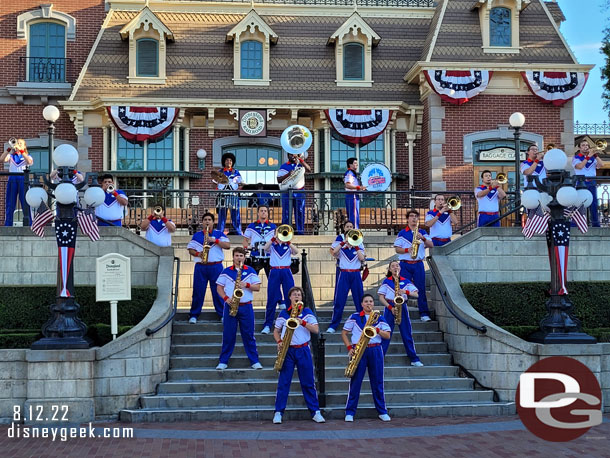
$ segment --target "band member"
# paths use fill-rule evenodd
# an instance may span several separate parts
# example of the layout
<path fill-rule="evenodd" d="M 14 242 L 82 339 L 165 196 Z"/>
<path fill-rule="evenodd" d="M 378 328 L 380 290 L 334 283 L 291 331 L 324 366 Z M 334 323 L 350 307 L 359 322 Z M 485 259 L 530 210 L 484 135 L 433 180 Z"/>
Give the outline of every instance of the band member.
<path fill-rule="evenodd" d="M 345 422 L 352 422 L 357 409 L 364 374 L 368 368 L 368 373 L 375 406 L 382 421 L 391 421 L 385 405 L 383 374 L 384 368 L 384 356 L 381 344 L 382 339 L 390 339 L 391 334 L 389 325 L 381 315 L 375 326 L 378 334 L 370 340 L 367 347 L 349 384 L 349 392 L 346 407 Z M 362 311 L 351 315 L 344 325 L 341 336 L 348 351 L 348 356 L 352 356 L 369 316 L 373 311 L 375 305 L 373 295 L 365 294 L 362 301 Z M 347 334 L 351 332 L 351 341 Z"/>
<path fill-rule="evenodd" d="M 7 184 L 5 202 L 5 226 L 13 226 L 13 217 L 17 202 L 17 198 L 19 198 L 23 212 L 30 211 L 25 198 L 25 184 L 23 175 L 25 168 L 31 166 L 34 162 L 27 150 L 25 139 L 17 139 L 13 147 L 7 149 L 0 157 L 0 162 L 8 162 L 9 166 L 9 173 L 19 174 L 21 175 L 10 175 Z"/>
<path fill-rule="evenodd" d="M 297 235 L 304 235 L 305 200 L 305 193 L 293 192 L 292 211 L 293 209 Z M 311 172 L 311 168 L 300 155 L 287 154 L 288 158 L 288 162 L 283 164 L 280 168 L 277 175 L 277 182 L 281 183 L 290 176 L 290 173 L 298 167 L 304 167 L 307 172 Z M 292 225 L 292 216 L 289 212 L 289 196 L 287 191 L 282 194 L 282 224 Z M 293 190 L 296 191 L 302 190 L 303 188 Z"/>
<path fill-rule="evenodd" d="M 524 189 L 528 184 L 528 176 L 537 176 L 541 182 L 546 176 L 546 170 L 543 163 L 543 160 L 545 152 L 539 150 L 537 145 L 533 144 L 528 147 L 527 154 L 527 159 L 521 163 L 521 172 L 524 176 Z M 534 181 L 534 186 L 536 186 Z"/>
<path fill-rule="evenodd" d="M 291 304 L 288 309 L 281 311 L 275 323 L 273 336 L 278 346 L 278 353 L 283 345 L 289 345 L 282 367 L 279 374 L 275 405 L 275 411 L 273 423 L 278 424 L 282 423 L 282 417 L 286 406 L 295 367 L 296 366 L 305 402 L 312 416 L 313 421 L 324 424 L 325 420 L 321 414 L 314 380 L 314 369 L 309 344 L 312 332 L 318 334 L 319 330 L 318 321 L 312 310 L 304 307 L 297 317 L 299 325 L 294 331 L 290 342 L 283 342 L 286 330 L 286 322 L 290 317 L 293 307 L 297 307 L 297 302 L 304 302 L 304 293 L 300 287 L 292 287 L 288 294 Z"/>
<path fill-rule="evenodd" d="M 255 271 L 244 263 L 246 251 L 241 247 L 235 247 L 233 251 L 233 265 L 223 270 L 217 281 L 217 292 L 224 300 L 223 321 L 223 334 L 222 349 L 216 370 L 225 370 L 228 366 L 228 362 L 233 352 L 236 340 L 237 324 L 239 323 L 240 332 L 246 353 L 253 369 L 262 369 L 259 359 L 254 334 L 254 315 L 252 303 L 253 292 L 260 290 L 261 282 Z M 235 287 L 243 290 L 243 295 L 239 300 L 239 306 L 236 317 L 230 315 L 231 304 Z M 237 275 L 241 275 L 241 280 L 236 286 Z"/>
<path fill-rule="evenodd" d="M 585 176 L 585 184 L 587 188 L 593 195 L 593 200 L 590 208 L 592 227 L 600 227 L 598 209 L 597 187 L 595 178 L 596 176 L 596 170 L 604 166 L 604 163 L 597 153 L 590 155 L 590 146 L 587 140 L 582 140 L 579 145 L 579 149 L 576 153 L 572 161 L 575 175 Z"/>
<path fill-rule="evenodd" d="M 423 260 L 425 256 L 425 248 L 429 248 L 434 246 L 433 242 L 425 231 L 419 228 L 419 214 L 416 210 L 412 209 L 407 212 L 408 226 L 404 229 L 400 231 L 394 243 L 395 251 L 399 254 L 400 266 L 400 275 L 415 285 L 419 292 L 418 299 L 418 308 L 420 313 L 421 321 L 430 321 L 429 312 L 425 290 L 425 269 L 423 264 Z M 412 258 L 414 237 L 421 242 L 418 248 L 416 257 Z"/>
<path fill-rule="evenodd" d="M 269 209 L 268 205 L 259 205 L 257 211 L 258 217 L 257 221 L 249 224 L 244 234 L 244 248 L 250 251 L 250 255 L 252 263 L 251 265 L 259 275 L 261 268 L 264 268 L 268 280 L 270 274 L 269 253 L 264 251 L 264 247 L 269 240 L 273 237 L 277 226 L 273 223 L 270 223 L 268 219 Z"/>
<path fill-rule="evenodd" d="M 400 265 L 399 261 L 391 261 L 386 277 L 378 291 L 379 298 L 380 302 L 385 308 L 383 315 L 389 326 L 390 330 L 390 339 L 382 340 L 383 355 L 387 354 L 391 339 L 394 331 L 395 321 L 397 313 L 395 301 L 395 295 L 397 286 L 394 281 L 398 280 L 398 286 L 400 294 L 404 300 L 401 306 L 401 321 L 399 325 L 400 332 L 405 349 L 412 366 L 420 367 L 424 366 L 417 355 L 412 334 L 412 328 L 407 303 L 409 297 L 418 298 L 418 290 L 413 284 L 400 275 Z"/>
<path fill-rule="evenodd" d="M 267 301 L 265 321 L 261 334 L 269 334 L 274 321 L 277 304 L 281 302 L 280 308 L 285 308 L 285 305 L 289 298 L 288 292 L 294 287 L 294 282 L 293 275 L 290 268 L 292 255 L 298 254 L 298 248 L 290 242 L 281 242 L 277 237 L 277 227 L 274 235 L 265 245 L 263 250 L 270 253 L 270 273 L 268 278 L 267 293 Z"/>
<path fill-rule="evenodd" d="M 337 289 L 338 281 L 340 273 L 340 267 L 339 252 L 335 253 L 335 247 L 346 240 L 346 234 L 354 228 L 352 221 L 347 221 L 342 224 L 341 228 L 341 232 L 336 238 L 331 247 L 329 251 L 333 259 L 336 259 L 336 265 L 335 288 L 335 296 Z"/>
<path fill-rule="evenodd" d="M 359 193 L 354 191 L 366 191 L 366 187 L 362 186 L 361 185 L 358 175 L 358 162 L 357 158 L 353 157 L 346 160 L 347 168 L 348 168 L 344 175 L 345 191 L 346 191 L 345 200 L 348 219 L 352 221 L 356 229 L 359 229 L 360 217 L 360 199 L 361 197 Z"/>
<path fill-rule="evenodd" d="M 240 217 L 240 207 L 239 196 L 237 190 L 242 188 L 245 184 L 239 171 L 233 168 L 235 161 L 235 156 L 231 153 L 226 153 L 222 155 L 222 163 L 224 168 L 220 171 L 230 180 L 228 184 L 217 183 L 218 190 L 225 191 L 236 191 L 229 193 L 224 200 L 225 205 L 217 208 L 218 216 L 218 230 L 224 232 L 227 216 L 227 206 L 231 211 L 231 218 L 233 227 L 238 235 L 243 236 Z"/>
<path fill-rule="evenodd" d="M 189 314 L 189 323 L 195 324 L 200 314 L 204 301 L 207 288 L 209 281 L 214 307 L 219 317 L 223 317 L 223 307 L 222 296 L 219 296 L 216 285 L 217 280 L 223 269 L 222 263 L 224 259 L 224 255 L 223 250 L 230 249 L 230 242 L 223 232 L 213 229 L 214 217 L 211 213 L 205 213 L 202 218 L 203 230 L 195 233 L 187 246 L 188 251 L 194 258 L 195 265 L 193 277 L 193 288 L 191 308 Z M 203 263 L 202 256 L 205 246 L 209 246 L 209 250 L 207 256 L 207 261 Z"/>
<path fill-rule="evenodd" d="M 361 267 L 365 260 L 365 251 L 363 243 L 355 247 L 345 241 L 339 242 L 335 241 L 333 244 L 333 255 L 338 257 L 340 270 L 335 289 L 334 304 L 332 319 L 329 327 L 327 333 L 335 333 L 341 322 L 343 311 L 346 304 L 348 293 L 351 291 L 352 298 L 357 312 L 360 312 L 362 299 L 364 293 L 361 273 Z"/>
<path fill-rule="evenodd" d="M 165 209 L 159 205 L 160 212 L 156 212 L 148 216 L 148 218 L 143 220 L 141 224 L 141 230 L 146 231 L 146 235 L 145 238 L 160 247 L 167 247 L 171 246 L 171 234 L 175 232 L 176 228 L 175 224 L 165 216 Z"/>
<path fill-rule="evenodd" d="M 425 224 L 430 230 L 430 234 L 434 246 L 443 246 L 451 241 L 452 233 L 452 225 L 458 224 L 457 217 L 448 206 L 445 200 L 445 196 L 441 194 L 435 195 L 435 205 L 433 209 L 427 212 L 425 219 Z"/>
<path fill-rule="evenodd" d="M 488 170 L 484 170 L 481 174 L 483 184 L 475 189 L 475 194 L 478 204 L 478 218 L 477 227 L 487 226 L 488 227 L 499 227 L 501 222 L 497 221 L 493 224 L 487 225 L 486 223 L 493 221 L 499 217 L 499 200 L 503 199 L 506 195 L 505 191 L 504 191 L 496 180 L 492 180 L 492 172 Z"/>
<path fill-rule="evenodd" d="M 105 202 L 95 208 L 95 215 L 109 222 L 107 223 L 98 219 L 98 226 L 122 226 L 122 220 L 125 208 L 128 204 L 128 198 L 122 190 L 115 188 L 112 175 L 108 174 L 104 174 L 100 179 L 102 188 L 106 193 Z"/>
<path fill-rule="evenodd" d="M 50 176 L 52 183 L 60 183 L 63 177 L 63 173 L 61 169 L 56 169 L 51 172 Z M 79 170 L 73 169 L 72 176 L 70 180 L 73 184 L 77 184 L 84 181 L 84 176 Z"/>

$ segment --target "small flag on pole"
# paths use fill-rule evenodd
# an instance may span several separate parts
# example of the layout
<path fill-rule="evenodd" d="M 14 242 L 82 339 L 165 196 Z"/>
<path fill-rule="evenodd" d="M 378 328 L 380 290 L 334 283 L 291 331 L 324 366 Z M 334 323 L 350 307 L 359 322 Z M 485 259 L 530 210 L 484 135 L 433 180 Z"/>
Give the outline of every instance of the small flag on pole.
<path fill-rule="evenodd" d="M 93 213 L 89 209 L 84 211 L 79 211 L 77 215 L 77 219 L 80 227 L 83 233 L 89 237 L 91 241 L 96 242 L 100 237 L 99 228 L 97 224 L 96 219 Z"/>
<path fill-rule="evenodd" d="M 564 210 L 564 216 L 567 218 L 571 218 L 579 229 L 582 234 L 587 233 L 588 229 L 588 226 L 586 210 L 582 204 L 580 207 L 569 207 Z"/>
<path fill-rule="evenodd" d="M 550 219 L 550 215 L 542 210 L 541 205 L 537 205 L 539 206 L 534 210 L 528 210 L 528 217 L 522 231 L 523 235 L 527 238 L 531 238 L 535 234 L 540 234 L 545 232 L 548 228 L 548 222 Z"/>
<path fill-rule="evenodd" d="M 31 230 L 37 235 L 42 238 L 44 238 L 44 234 L 45 228 L 48 223 L 53 220 L 54 216 L 53 212 L 49 208 L 45 206 L 46 210 L 45 211 L 41 205 L 37 211 L 31 226 Z"/>

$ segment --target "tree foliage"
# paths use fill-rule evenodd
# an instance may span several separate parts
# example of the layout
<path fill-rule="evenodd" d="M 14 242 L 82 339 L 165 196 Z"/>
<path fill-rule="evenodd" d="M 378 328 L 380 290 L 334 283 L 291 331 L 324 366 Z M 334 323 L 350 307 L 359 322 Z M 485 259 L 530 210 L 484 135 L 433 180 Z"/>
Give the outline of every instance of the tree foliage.
<path fill-rule="evenodd" d="M 605 27 L 601 50 L 605 57 L 605 63 L 603 67 L 601 67 L 601 74 L 604 90 L 602 96 L 604 103 L 604 109 L 610 114 L 610 20 L 607 20 L 609 24 Z M 606 12 L 610 12 L 610 0 L 606 0 L 605 7 Z"/>

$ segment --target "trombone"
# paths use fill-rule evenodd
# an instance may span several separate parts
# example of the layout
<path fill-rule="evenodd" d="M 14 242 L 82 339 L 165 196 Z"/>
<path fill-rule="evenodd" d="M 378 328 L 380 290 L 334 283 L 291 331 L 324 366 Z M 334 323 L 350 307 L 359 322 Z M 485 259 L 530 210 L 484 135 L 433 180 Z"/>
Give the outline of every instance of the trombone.
<path fill-rule="evenodd" d="M 293 229 L 290 225 L 284 224 L 285 225 L 280 225 L 277 230 L 278 230 L 278 234 L 277 237 L 281 242 L 286 243 L 284 242 L 289 242 L 292 240 L 294 233 Z"/>
<path fill-rule="evenodd" d="M 363 240 L 363 234 L 361 231 L 356 229 L 351 229 L 346 235 L 346 241 L 350 246 L 355 247 L 356 247 L 362 244 Z"/>
<path fill-rule="evenodd" d="M 508 178 L 506 173 L 502 172 L 500 172 L 496 174 L 496 180 L 498 184 L 505 184 L 508 182 Z"/>
<path fill-rule="evenodd" d="M 154 207 L 153 213 L 155 217 L 160 218 L 162 217 L 163 212 L 163 208 L 159 205 L 158 205 Z"/>
<path fill-rule="evenodd" d="M 456 211 L 460 209 L 462 204 L 461 199 L 459 196 L 455 195 L 450 197 L 447 200 L 447 204 L 448 208 L 452 211 Z"/>
<path fill-rule="evenodd" d="M 608 145 L 607 141 L 603 139 L 600 139 L 595 142 L 595 147 L 596 151 L 595 151 L 594 155 L 597 155 L 605 151 Z"/>

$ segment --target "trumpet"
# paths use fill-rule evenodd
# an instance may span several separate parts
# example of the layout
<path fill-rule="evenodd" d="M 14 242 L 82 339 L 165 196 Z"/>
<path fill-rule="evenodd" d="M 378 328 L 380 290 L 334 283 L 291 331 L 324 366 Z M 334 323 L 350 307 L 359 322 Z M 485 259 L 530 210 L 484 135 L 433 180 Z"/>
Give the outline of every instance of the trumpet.
<path fill-rule="evenodd" d="M 292 240 L 294 233 L 293 229 L 290 225 L 284 224 L 285 225 L 280 225 L 277 230 L 278 230 L 278 234 L 277 238 L 282 242 L 289 242 Z"/>
<path fill-rule="evenodd" d="M 498 172 L 496 176 L 496 180 L 498 184 L 505 184 L 508 182 L 508 178 L 506 173 L 502 172 Z"/>
<path fill-rule="evenodd" d="M 452 196 L 447 199 L 447 205 L 450 210 L 455 211 L 459 210 L 461 207 L 461 199 L 459 196 L 455 195 L 456 196 Z"/>
<path fill-rule="evenodd" d="M 608 145 L 607 141 L 602 139 L 600 139 L 595 142 L 595 148 L 596 150 L 594 154 L 595 156 L 605 151 Z"/>
<path fill-rule="evenodd" d="M 160 218 L 162 217 L 163 213 L 163 208 L 159 205 L 158 205 L 154 207 L 153 213 L 155 217 Z"/>
<path fill-rule="evenodd" d="M 17 139 L 13 137 L 8 140 L 8 143 L 12 149 L 16 149 L 17 141 Z"/>
<path fill-rule="evenodd" d="M 548 144 L 547 145 L 546 150 L 547 152 L 556 147 L 555 144 L 551 143 L 550 143 Z"/>
<path fill-rule="evenodd" d="M 351 229 L 346 235 L 346 241 L 350 246 L 355 247 L 356 247 L 362 244 L 363 240 L 363 235 L 361 231 L 356 229 Z"/>
<path fill-rule="evenodd" d="M 106 190 L 106 192 L 112 194 L 115 190 L 116 189 L 114 185 L 112 184 L 108 185 L 108 186 Z"/>

